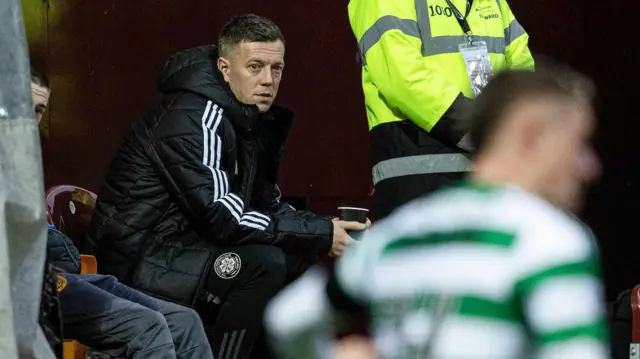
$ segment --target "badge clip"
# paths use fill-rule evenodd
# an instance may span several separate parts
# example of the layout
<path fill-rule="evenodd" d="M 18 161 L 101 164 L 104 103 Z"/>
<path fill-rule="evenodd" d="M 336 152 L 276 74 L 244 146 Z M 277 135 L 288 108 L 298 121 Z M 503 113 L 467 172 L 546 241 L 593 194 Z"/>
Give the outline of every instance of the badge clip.
<path fill-rule="evenodd" d="M 466 41 L 469 46 L 473 46 L 473 36 L 471 32 L 466 32 L 464 36 Z"/>

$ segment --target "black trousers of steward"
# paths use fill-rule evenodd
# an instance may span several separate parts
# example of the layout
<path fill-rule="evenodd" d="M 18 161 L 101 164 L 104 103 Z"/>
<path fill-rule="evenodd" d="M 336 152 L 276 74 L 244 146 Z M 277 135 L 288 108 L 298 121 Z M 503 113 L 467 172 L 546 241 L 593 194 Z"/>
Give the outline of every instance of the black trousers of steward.
<path fill-rule="evenodd" d="M 373 199 L 375 214 L 377 218 L 384 218 L 390 214 L 399 207 L 415 199 L 433 192 L 456 181 L 464 178 L 467 172 L 457 172 L 455 173 L 445 173 L 423 174 L 396 177 L 383 180 L 376 184 Z"/>

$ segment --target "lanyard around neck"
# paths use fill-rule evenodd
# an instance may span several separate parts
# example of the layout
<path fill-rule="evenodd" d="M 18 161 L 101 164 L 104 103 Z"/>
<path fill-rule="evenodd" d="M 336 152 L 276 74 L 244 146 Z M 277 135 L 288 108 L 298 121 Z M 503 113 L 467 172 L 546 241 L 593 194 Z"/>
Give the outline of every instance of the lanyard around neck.
<path fill-rule="evenodd" d="M 470 13 L 473 4 L 473 0 L 467 0 L 466 12 L 464 16 L 462 14 L 454 5 L 450 0 L 446 0 L 447 3 L 457 20 L 463 31 L 466 35 L 471 35 L 471 30 L 467 18 Z"/>

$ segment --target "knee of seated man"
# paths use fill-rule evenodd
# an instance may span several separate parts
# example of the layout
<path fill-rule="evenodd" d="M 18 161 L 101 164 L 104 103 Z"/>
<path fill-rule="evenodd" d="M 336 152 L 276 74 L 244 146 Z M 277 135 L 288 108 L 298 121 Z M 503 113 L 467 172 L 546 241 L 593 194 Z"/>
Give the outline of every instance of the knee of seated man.
<path fill-rule="evenodd" d="M 197 328 L 203 328 L 202 322 L 200 317 L 195 310 L 176 304 L 171 303 L 169 305 L 173 306 L 170 316 L 165 314 L 166 322 L 174 324 L 181 330 L 187 330 L 192 331 Z"/>
<path fill-rule="evenodd" d="M 173 341 L 168 323 L 163 314 L 151 309 L 136 304 L 136 305 L 128 309 L 129 310 L 138 312 L 135 319 L 122 320 L 120 331 L 126 332 L 135 333 L 136 340 L 130 340 L 128 344 L 134 351 L 143 351 L 173 345 Z"/>
<path fill-rule="evenodd" d="M 157 328 L 168 327 L 167 321 L 164 315 L 157 311 L 141 306 L 142 312 L 140 319 L 141 322 L 147 323 L 149 328 Z"/>
<path fill-rule="evenodd" d="M 254 256 L 256 259 L 257 270 L 261 277 L 261 280 L 268 281 L 278 286 L 283 286 L 287 272 L 286 257 L 282 250 L 274 246 L 257 246 Z"/>

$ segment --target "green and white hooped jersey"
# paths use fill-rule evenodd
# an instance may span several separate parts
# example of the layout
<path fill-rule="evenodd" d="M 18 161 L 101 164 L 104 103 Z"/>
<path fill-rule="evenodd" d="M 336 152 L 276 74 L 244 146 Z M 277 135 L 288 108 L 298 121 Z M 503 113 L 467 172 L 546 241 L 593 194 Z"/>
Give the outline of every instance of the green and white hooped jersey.
<path fill-rule="evenodd" d="M 466 183 L 412 202 L 378 224 L 337 263 L 336 275 L 343 291 L 370 308 L 378 351 L 382 359 L 403 359 L 424 358 L 459 359 L 543 358 L 548 359 L 588 358 L 593 359 L 608 358 L 608 335 L 605 322 L 603 287 L 600 280 L 597 250 L 589 233 L 581 223 L 537 197 L 517 188 L 486 187 Z"/>

